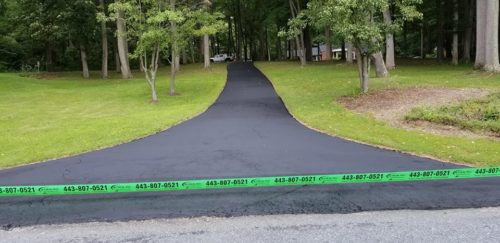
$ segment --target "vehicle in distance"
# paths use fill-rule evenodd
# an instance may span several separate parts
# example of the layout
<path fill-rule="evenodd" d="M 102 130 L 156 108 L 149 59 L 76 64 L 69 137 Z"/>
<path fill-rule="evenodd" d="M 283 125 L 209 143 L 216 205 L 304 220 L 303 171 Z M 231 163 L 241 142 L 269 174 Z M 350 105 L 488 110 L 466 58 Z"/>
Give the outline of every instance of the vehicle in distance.
<path fill-rule="evenodd" d="M 218 54 L 210 58 L 210 61 L 213 62 L 229 62 L 234 60 L 234 58 L 231 54 L 231 56 L 226 54 Z"/>

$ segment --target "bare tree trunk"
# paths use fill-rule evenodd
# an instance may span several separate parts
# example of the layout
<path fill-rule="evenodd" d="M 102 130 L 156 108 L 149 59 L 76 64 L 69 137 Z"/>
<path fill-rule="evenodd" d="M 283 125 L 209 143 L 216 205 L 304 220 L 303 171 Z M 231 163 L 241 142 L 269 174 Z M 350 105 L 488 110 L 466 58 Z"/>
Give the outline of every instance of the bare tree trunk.
<path fill-rule="evenodd" d="M 424 29 L 423 22 L 420 27 L 420 55 L 422 59 L 425 59 L 425 55 L 424 40 Z"/>
<path fill-rule="evenodd" d="M 119 58 L 120 58 L 121 70 L 122 78 L 126 79 L 131 78 L 131 73 L 128 58 L 128 53 L 127 46 L 128 48 L 127 40 L 127 36 L 124 17 L 124 12 L 121 10 L 118 11 L 117 24 L 117 39 Z"/>
<path fill-rule="evenodd" d="M 103 79 L 107 79 L 108 77 L 108 42 L 107 33 L 106 22 L 102 21 L 101 24 L 101 33 L 102 53 L 102 66 L 101 75 Z M 100 0 L 100 7 L 104 13 L 105 7 L 104 0 Z"/>
<path fill-rule="evenodd" d="M 177 69 L 176 66 L 177 54 L 178 50 L 177 37 L 177 26 L 175 21 L 170 21 L 171 27 L 171 33 L 173 41 L 172 40 L 171 53 L 171 58 L 170 62 L 171 66 L 171 74 L 169 86 L 169 95 L 174 97 L 175 93 L 175 81 Z M 172 11 L 175 11 L 176 5 L 175 7 L 176 1 L 174 0 L 170 0 L 170 6 Z"/>
<path fill-rule="evenodd" d="M 209 42 L 209 37 L 208 35 L 204 35 L 203 38 L 203 44 L 204 62 L 204 68 L 209 68 L 210 66 L 210 51 L 209 46 L 210 40 Z"/>
<path fill-rule="evenodd" d="M 331 35 L 331 31 L 329 26 L 328 25 L 325 29 L 325 55 L 324 60 L 328 60 L 328 61 L 332 60 L 332 48 Z"/>
<path fill-rule="evenodd" d="M 477 12 L 476 17 L 477 15 L 476 25 L 477 23 L 476 30 L 476 54 L 474 67 L 478 69 L 482 69 L 485 64 L 485 54 L 486 48 L 485 50 L 486 28 L 486 13 L 487 1 L 481 0 L 477 0 Z"/>
<path fill-rule="evenodd" d="M 121 71 L 121 67 L 120 60 L 118 52 L 118 50 L 115 45 L 114 53 L 115 59 L 115 69 L 117 73 L 120 73 Z"/>
<path fill-rule="evenodd" d="M 346 49 L 347 43 L 344 41 L 342 41 L 341 46 L 341 53 L 340 60 L 346 61 L 347 60 Z"/>
<path fill-rule="evenodd" d="M 204 35 L 203 38 L 203 48 L 204 64 L 204 68 L 209 68 L 210 66 L 210 48 L 209 50 L 210 43 L 210 39 L 208 35 Z M 211 1 L 209 0 L 202 0 L 202 3 L 205 9 L 208 9 L 211 5 Z"/>
<path fill-rule="evenodd" d="M 458 20 L 459 16 L 458 9 L 458 0 L 453 0 L 453 13 L 454 11 L 453 18 L 453 31 L 452 50 L 452 64 L 454 65 L 458 65 Z"/>
<path fill-rule="evenodd" d="M 171 74 L 169 86 L 169 94 L 170 96 L 174 96 L 175 94 L 175 84 L 176 72 L 175 63 L 174 59 L 176 58 L 175 55 L 176 55 L 175 50 L 172 50 L 171 55 L 172 55 L 171 66 Z"/>
<path fill-rule="evenodd" d="M 361 58 L 360 59 L 361 55 L 360 50 L 356 49 L 356 53 L 357 59 L 356 57 L 358 68 L 358 72 L 360 83 L 360 87 L 362 87 L 363 79 L 363 62 Z"/>
<path fill-rule="evenodd" d="M 463 61 L 468 64 L 470 61 L 471 52 L 472 32 L 472 25 L 473 21 L 474 13 L 473 3 L 469 0 L 464 0 L 465 18 L 465 29 L 463 39 L 464 37 L 463 45 L 464 43 L 463 54 Z"/>
<path fill-rule="evenodd" d="M 356 49 L 356 53 L 360 80 L 360 88 L 363 93 L 367 93 L 368 92 L 369 82 L 370 76 L 369 78 L 370 70 L 370 63 L 369 56 L 365 55 L 361 55 L 361 53 L 357 47 Z"/>
<path fill-rule="evenodd" d="M 437 58 L 439 62 L 442 62 L 445 56 L 444 55 L 444 47 L 445 29 L 444 31 L 445 23 L 444 17 L 445 7 L 445 0 L 437 0 L 437 30 Z M 406 47 L 406 41 L 404 41 Z"/>
<path fill-rule="evenodd" d="M 363 70 L 362 74 L 363 78 L 361 86 L 363 92 L 366 93 L 368 92 L 369 88 L 369 84 L 370 76 L 369 78 L 370 72 L 370 62 L 369 57 L 365 55 L 366 56 L 362 56 L 363 64 Z"/>
<path fill-rule="evenodd" d="M 180 54 L 177 52 L 179 51 L 177 51 L 175 59 L 175 68 L 176 72 L 180 70 Z"/>
<path fill-rule="evenodd" d="M 305 46 L 304 41 L 304 35 L 302 30 L 296 37 L 296 44 L 297 54 L 300 60 L 302 66 L 306 65 L 307 61 L 306 60 Z M 289 0 L 289 2 L 292 18 L 295 18 L 300 12 L 300 0 Z"/>
<path fill-rule="evenodd" d="M 353 62 L 353 45 L 350 43 L 346 43 L 347 48 L 346 61 L 348 64 L 352 64 Z M 360 55 L 357 55 L 357 59 L 359 56 Z"/>
<path fill-rule="evenodd" d="M 500 71 L 498 41 L 498 34 L 499 12 L 499 0 L 484 1 L 487 2 L 486 13 L 486 24 L 485 31 L 486 35 L 485 44 L 486 49 L 485 52 L 485 63 L 484 70 L 492 72 L 496 72 Z"/>
<path fill-rule="evenodd" d="M 396 65 L 395 62 L 394 40 L 394 38 L 393 33 L 387 33 L 386 36 L 386 68 L 389 69 L 394 69 Z M 391 12 L 389 8 L 388 8 L 384 11 L 383 15 L 384 19 L 384 23 L 387 25 L 391 25 L 392 23 L 392 16 Z"/>
<path fill-rule="evenodd" d="M 186 50 L 187 49 L 183 48 L 182 53 L 182 63 L 184 64 L 188 64 L 188 59 L 187 55 Z"/>
<path fill-rule="evenodd" d="M 379 78 L 383 77 L 387 77 L 389 74 L 389 73 L 384 62 L 383 56 L 381 52 L 377 52 L 371 55 L 376 68 L 376 76 Z"/>
<path fill-rule="evenodd" d="M 151 90 L 151 98 L 153 103 L 156 103 L 158 100 L 156 89 L 156 76 L 158 68 L 158 63 L 160 51 L 159 48 L 159 44 L 157 44 L 152 52 L 151 59 L 151 63 L 152 64 L 148 65 L 148 61 L 147 52 L 146 52 L 140 56 L 140 63 L 141 67 L 140 68 L 144 73 L 147 81 L 150 86 Z"/>
<path fill-rule="evenodd" d="M 82 76 L 87 79 L 90 77 L 88 65 L 86 52 L 85 47 L 81 42 L 80 47 L 81 58 L 82 68 Z"/>

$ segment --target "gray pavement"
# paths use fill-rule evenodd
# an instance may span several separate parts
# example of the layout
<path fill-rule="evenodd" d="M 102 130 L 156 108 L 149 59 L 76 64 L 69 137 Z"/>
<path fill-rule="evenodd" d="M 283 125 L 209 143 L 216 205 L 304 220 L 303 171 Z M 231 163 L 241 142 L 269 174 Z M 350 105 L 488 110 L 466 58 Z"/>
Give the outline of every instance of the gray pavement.
<path fill-rule="evenodd" d="M 229 65 L 228 83 L 216 103 L 204 114 L 158 134 L 110 148 L 43 163 L 24 166 L 0 171 L 0 185 L 101 183 L 255 176 L 268 176 L 360 172 L 393 171 L 425 169 L 454 168 L 459 166 L 360 144 L 329 136 L 306 128 L 290 116 L 268 80 L 250 63 L 238 63 Z M 156 193 L 18 198 L 0 198 L 0 224 L 6 227 L 39 224 L 183 217 L 212 216 L 229 216 L 308 213 L 349 213 L 363 211 L 403 209 L 434 209 L 500 206 L 500 178 L 445 181 L 347 185 L 241 189 Z M 60 146 L 55 140 L 53 146 Z"/>
<path fill-rule="evenodd" d="M 7 231 L 0 231 L 0 242 L 183 242 L 318 242 L 469 242 L 498 242 L 500 238 L 500 208 L 485 208 L 481 209 L 466 209 L 435 211 L 397 211 L 367 212 L 351 214 L 296 215 L 247 216 L 231 218 L 189 218 L 105 223 L 92 223 L 57 225 L 46 225 L 18 228 Z"/>

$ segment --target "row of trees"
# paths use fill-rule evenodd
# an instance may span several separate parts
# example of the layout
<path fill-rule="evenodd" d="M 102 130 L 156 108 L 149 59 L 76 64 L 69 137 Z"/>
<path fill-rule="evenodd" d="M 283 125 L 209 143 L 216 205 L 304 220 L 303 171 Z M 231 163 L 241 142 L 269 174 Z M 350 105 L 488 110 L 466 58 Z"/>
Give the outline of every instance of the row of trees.
<path fill-rule="evenodd" d="M 370 69 L 370 58 L 374 62 L 378 78 L 388 76 L 388 70 L 396 67 L 395 35 L 403 35 L 402 46 L 408 53 L 408 25 L 419 24 L 420 28 L 419 41 L 414 41 L 420 44 L 420 58 L 426 58 L 429 51 L 425 49 L 425 44 L 429 45 L 439 61 L 444 61 L 446 57 L 451 58 L 451 63 L 457 65 L 461 56 L 464 63 L 469 63 L 472 51 L 473 30 L 476 30 L 475 41 L 475 68 L 492 72 L 500 72 L 498 40 L 499 0 L 440 0 L 436 1 L 410 0 L 309 0 L 306 9 L 301 10 L 300 0 L 289 0 L 292 18 L 288 22 L 288 28 L 280 34 L 294 40 L 299 48 L 298 55 L 303 66 L 306 62 L 306 56 L 304 52 L 304 32 L 307 26 L 312 26 L 318 29 L 325 29 L 325 36 L 327 40 L 331 33 L 355 48 L 359 70 L 361 90 L 367 93 Z M 435 44 L 425 43 L 425 25 L 433 25 L 437 27 Z M 452 16 L 449 20 L 445 21 L 445 16 Z M 385 51 L 385 61 L 381 52 Z M 475 21 L 476 29 L 472 28 Z M 352 55 L 349 50 L 347 56 Z"/>
<path fill-rule="evenodd" d="M 174 94 L 175 71 L 179 69 L 179 63 L 203 62 L 205 67 L 210 66 L 209 55 L 219 53 L 235 54 L 238 60 L 271 60 L 298 59 L 303 66 L 314 58 L 313 49 L 321 44 L 328 50 L 339 46 L 343 53 L 340 57 L 347 62 L 353 62 L 352 52 L 356 51 L 362 90 L 367 92 L 370 67 L 372 61 L 375 65 L 377 76 L 387 76 L 390 70 L 396 67 L 397 57 L 414 58 L 436 58 L 439 62 L 468 63 L 474 59 L 476 68 L 495 72 L 499 70 L 498 57 L 498 0 L 251 0 L 82 0 L 67 1 L 63 0 L 20 0 L 16 1 L 0 0 L 0 69 L 18 69 L 24 66 L 33 66 L 39 61 L 47 71 L 82 69 L 83 77 L 88 77 L 90 69 L 101 69 L 103 78 L 108 77 L 108 70 L 111 65 L 126 78 L 131 78 L 131 67 L 143 70 L 149 84 L 154 88 L 158 67 L 170 63 L 172 71 L 170 94 Z M 323 59 L 331 59 L 331 52 L 325 52 Z"/>
<path fill-rule="evenodd" d="M 208 47 L 209 36 L 222 32 L 227 28 L 221 13 L 211 10 L 211 2 L 207 0 L 74 0 L 48 0 L 40 1 L 24 0 L 14 1 L 0 0 L 0 50 L 2 54 L 0 60 L 0 69 L 16 69 L 39 65 L 48 71 L 81 69 L 83 78 L 89 78 L 90 74 L 89 69 L 97 69 L 100 64 L 102 78 L 108 78 L 109 63 L 113 62 L 124 79 L 132 77 L 131 65 L 141 68 L 152 91 L 152 100 L 157 102 L 156 87 L 157 68 L 163 63 L 169 63 L 172 69 L 170 81 L 170 96 L 175 94 L 175 76 L 180 67 L 180 58 L 187 64 L 189 52 L 193 63 L 200 52 L 197 46 Z M 204 52 L 204 60 L 209 60 L 209 52 Z M 204 41 L 198 41 L 202 36 Z"/>

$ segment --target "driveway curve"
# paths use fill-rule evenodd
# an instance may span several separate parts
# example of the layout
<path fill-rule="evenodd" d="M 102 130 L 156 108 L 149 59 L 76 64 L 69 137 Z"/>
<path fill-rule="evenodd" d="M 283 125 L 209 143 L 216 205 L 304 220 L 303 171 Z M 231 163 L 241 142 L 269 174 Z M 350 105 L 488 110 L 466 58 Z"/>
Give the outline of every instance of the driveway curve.
<path fill-rule="evenodd" d="M 224 90 L 213 106 L 200 116 L 157 134 L 125 144 L 101 150 L 43 163 L 24 166 L 0 171 L 0 185 L 100 183 L 233 177 L 268 176 L 359 172 L 395 171 L 427 169 L 454 168 L 459 166 L 429 159 L 363 145 L 327 135 L 308 129 L 292 118 L 266 77 L 250 63 L 235 63 L 228 66 L 228 81 Z M 23 225 L 43 223 L 53 223 L 202 216 L 233 216 L 255 214 L 301 213 L 344 213 L 374 210 L 407 209 L 431 209 L 500 206 L 500 180 L 496 178 L 464 180 L 293 187 L 214 190 L 190 192 L 65 196 L 34 198 L 0 198 L 0 208 L 4 212 L 0 218 L 0 225 Z"/>

